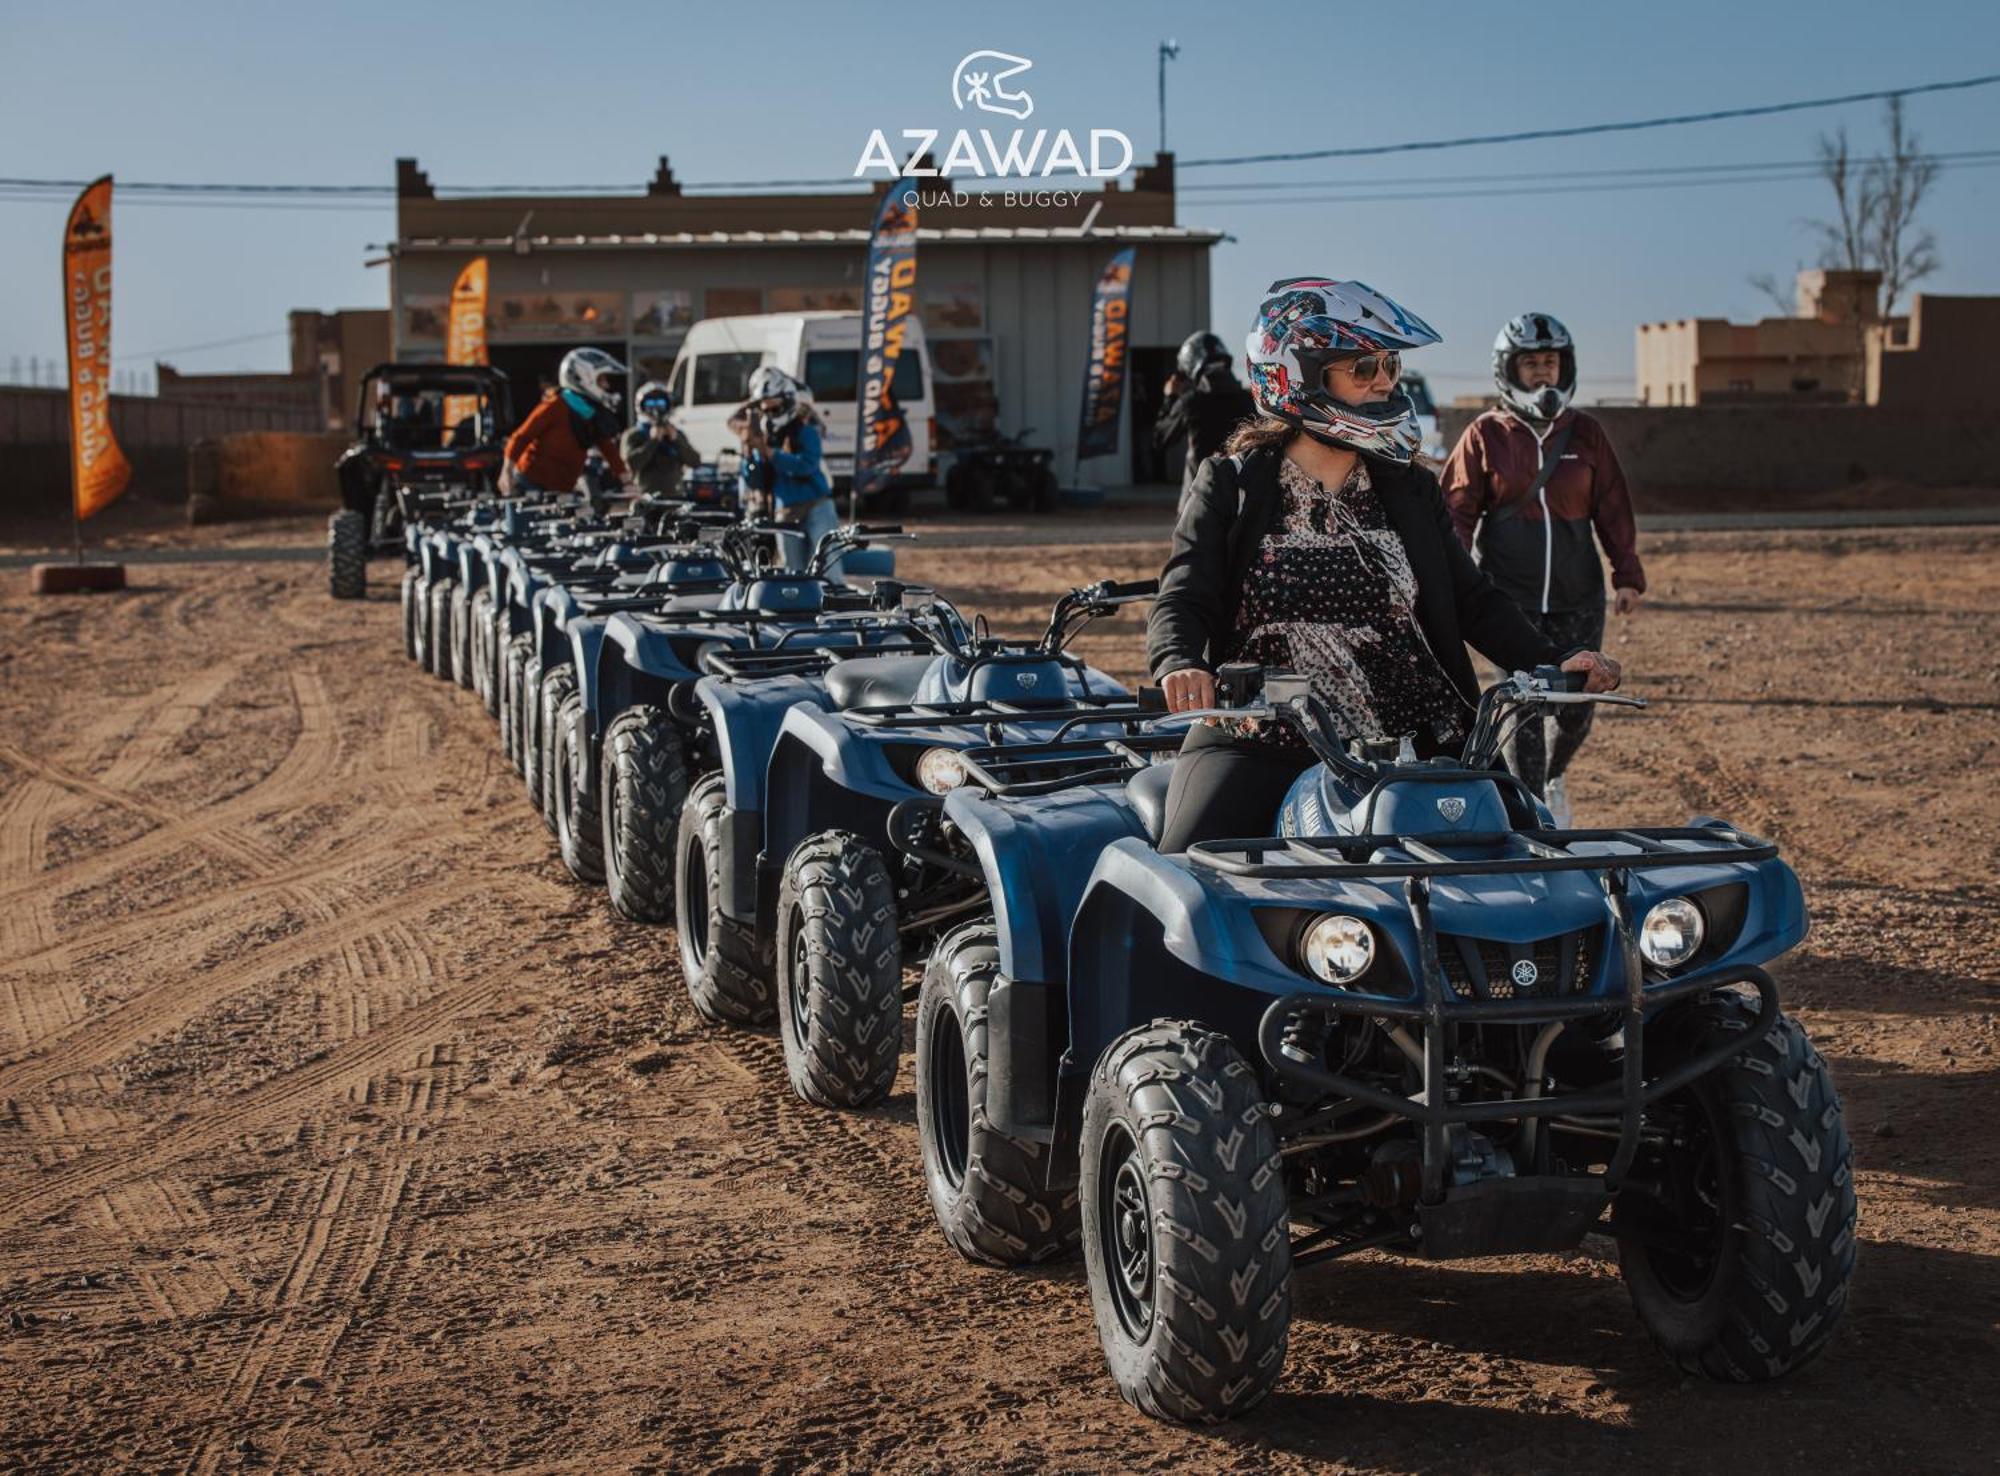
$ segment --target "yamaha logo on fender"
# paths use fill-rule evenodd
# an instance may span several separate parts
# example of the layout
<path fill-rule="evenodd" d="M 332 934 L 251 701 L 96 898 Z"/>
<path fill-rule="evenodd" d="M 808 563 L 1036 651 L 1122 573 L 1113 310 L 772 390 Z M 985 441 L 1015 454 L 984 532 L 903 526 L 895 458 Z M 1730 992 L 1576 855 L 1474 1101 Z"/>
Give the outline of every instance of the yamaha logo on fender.
<path fill-rule="evenodd" d="M 1521 959 L 1512 964 L 1511 977 L 1517 988 L 1525 989 L 1532 988 L 1539 980 L 1539 967 L 1530 959 Z"/>
<path fill-rule="evenodd" d="M 1436 802 L 1437 811 L 1447 823 L 1455 824 L 1466 814 L 1467 802 L 1464 797 L 1455 795 L 1439 798 Z"/>
<path fill-rule="evenodd" d="M 1033 690 L 1038 682 L 1038 673 L 1030 671 L 1025 671 L 1017 674 L 1018 685 L 1024 690 Z"/>

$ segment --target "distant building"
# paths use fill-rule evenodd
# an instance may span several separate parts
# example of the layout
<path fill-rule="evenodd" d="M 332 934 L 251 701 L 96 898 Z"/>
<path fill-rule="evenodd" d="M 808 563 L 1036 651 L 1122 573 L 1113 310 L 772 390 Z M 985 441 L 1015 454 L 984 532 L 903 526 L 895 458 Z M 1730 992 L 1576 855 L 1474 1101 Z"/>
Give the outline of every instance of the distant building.
<path fill-rule="evenodd" d="M 352 426 L 362 377 L 373 367 L 391 359 L 391 314 L 386 308 L 333 311 L 293 310 L 289 315 L 292 376 L 317 379 L 320 389 L 320 405 L 328 430 Z"/>
<path fill-rule="evenodd" d="M 529 404 L 569 348 L 596 344 L 632 366 L 637 380 L 667 377 L 690 324 L 704 317 L 860 307 L 868 232 L 884 185 L 838 193 L 685 194 L 665 159 L 645 189 L 618 196 L 440 197 L 414 159 L 397 163 L 397 234 L 390 267 L 396 357 L 441 358 L 449 291 L 464 263 L 480 255 L 489 261 L 488 338 L 490 361 L 514 380 L 516 405 Z M 1177 224 L 1173 157 L 1164 153 L 1135 171 L 1130 187 L 1076 188 L 1074 180 L 1029 180 L 1011 204 L 1001 188 L 950 197 L 951 181 L 925 177 L 898 182 L 921 190 L 918 301 L 934 372 L 933 394 L 941 449 L 1001 432 L 1031 431 L 1030 443 L 1057 448 L 1064 478 L 1077 440 L 1093 285 L 1113 252 L 1137 246 L 1130 307 L 1130 376 L 1120 457 L 1084 462 L 1084 473 L 1114 482 L 1174 479 L 1178 466 L 1163 463 L 1149 436 L 1180 341 L 1210 324 L 1209 254 L 1221 233 Z"/>
<path fill-rule="evenodd" d="M 1869 330 L 1878 323 L 1879 271 L 1809 270 L 1798 274 L 1796 289 L 1797 315 L 1738 325 L 1718 318 L 1697 318 L 1642 324 L 1637 329 L 1637 370 L 1639 403 L 1650 407 L 1753 402 L 1842 402 L 1860 398 L 1864 387 Z"/>
<path fill-rule="evenodd" d="M 167 363 L 156 363 L 157 395 L 162 400 L 211 405 L 288 410 L 317 409 L 319 402 L 319 390 L 316 380 L 283 373 L 228 373 L 184 374 Z"/>
<path fill-rule="evenodd" d="M 1866 388 L 1867 403 L 1884 407 L 1976 411 L 1992 415 L 2000 406 L 1990 368 L 1993 346 L 2000 338 L 2000 296 L 1942 296 L 1917 293 L 1908 318 L 1872 328 L 1867 339 Z"/>

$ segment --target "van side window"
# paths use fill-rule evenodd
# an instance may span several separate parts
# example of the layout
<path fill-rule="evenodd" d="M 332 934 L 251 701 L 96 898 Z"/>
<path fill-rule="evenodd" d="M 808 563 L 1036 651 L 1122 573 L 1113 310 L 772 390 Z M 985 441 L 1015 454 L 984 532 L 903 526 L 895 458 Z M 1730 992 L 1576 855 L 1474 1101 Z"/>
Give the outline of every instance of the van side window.
<path fill-rule="evenodd" d="M 688 405 L 688 382 L 692 362 L 691 358 L 683 357 L 675 367 L 670 382 L 670 391 L 675 406 Z"/>
<path fill-rule="evenodd" d="M 804 378 L 816 401 L 822 405 L 854 401 L 858 393 L 859 351 L 854 349 L 807 350 L 804 365 Z M 913 348 L 898 356 L 893 385 L 893 394 L 900 405 L 922 401 L 925 392 L 922 356 Z"/>
<path fill-rule="evenodd" d="M 687 403 L 697 405 L 724 403 L 739 404 L 747 399 L 749 378 L 762 361 L 763 354 L 751 351 L 698 355 L 694 360 L 692 392 Z"/>

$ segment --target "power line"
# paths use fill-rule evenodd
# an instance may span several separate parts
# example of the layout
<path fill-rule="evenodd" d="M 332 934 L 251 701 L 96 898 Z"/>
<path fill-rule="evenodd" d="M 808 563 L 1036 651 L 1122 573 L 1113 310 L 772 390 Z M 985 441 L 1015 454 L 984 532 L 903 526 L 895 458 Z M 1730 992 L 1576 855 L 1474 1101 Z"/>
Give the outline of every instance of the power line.
<path fill-rule="evenodd" d="M 1216 194 L 1269 189 L 1410 187 L 1464 184 L 1481 185 L 1552 180 L 1565 182 L 1598 179 L 1637 179 L 1804 169 L 1818 172 L 1824 165 L 1819 159 L 1662 166 L 1623 166 L 1605 169 L 1548 169 L 1524 172 L 1483 172 L 1474 174 L 1358 177 L 1336 179 L 1240 181 L 1181 186 L 1178 194 Z M 1943 163 L 2000 158 L 2000 148 L 1924 154 L 1925 158 Z M 1850 168 L 1889 162 L 1886 156 L 1851 157 Z"/>
<path fill-rule="evenodd" d="M 200 351 L 230 347 L 290 336 L 289 329 L 281 329 L 198 343 L 114 356 L 114 362 L 130 362 L 140 360 L 161 359 L 171 355 L 183 355 Z"/>
<path fill-rule="evenodd" d="M 1176 169 L 1184 169 L 1376 156 L 1406 152 L 1429 151 L 1646 130 L 1842 106 L 1862 102 L 1983 87 L 2000 83 L 2000 73 L 1956 80 L 1819 98 L 1634 120 L 1367 146 L 1280 152 L 1176 161 Z"/>
<path fill-rule="evenodd" d="M 1335 158 L 1357 158 L 1639 131 L 1843 106 L 1855 103 L 1979 88 L 2000 83 L 2000 72 L 1967 78 L 1816 98 L 1633 120 L 1374 145 L 1178 160 L 1176 169 L 1214 168 Z M 395 199 L 394 184 L 325 184 L 214 182 L 131 181 L 118 183 L 120 198 L 137 195 L 279 198 Z M 512 185 L 447 187 L 436 194 L 439 200 L 484 196 L 633 196 L 630 184 Z M 836 186 L 860 187 L 872 183 L 849 175 L 818 178 L 685 182 L 683 190 L 818 188 Z M 84 179 L 0 178 L 0 190 L 77 191 L 91 182 Z M 1083 177 L 1051 174 L 1049 180 Z"/>

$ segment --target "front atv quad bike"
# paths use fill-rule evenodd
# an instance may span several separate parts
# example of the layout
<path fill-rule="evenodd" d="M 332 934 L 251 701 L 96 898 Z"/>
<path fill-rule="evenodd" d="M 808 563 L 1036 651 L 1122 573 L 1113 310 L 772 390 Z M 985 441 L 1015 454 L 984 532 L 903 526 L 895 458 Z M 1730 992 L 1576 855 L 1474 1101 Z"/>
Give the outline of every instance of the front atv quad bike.
<path fill-rule="evenodd" d="M 581 694 L 571 693 L 562 703 L 557 719 L 556 738 L 550 750 L 553 762 L 552 791 L 555 824 L 561 858 L 572 875 L 579 881 L 595 884 L 605 880 L 602 823 L 595 797 L 583 789 L 588 762 L 584 706 Z"/>
<path fill-rule="evenodd" d="M 1344 741 L 1303 679 L 1224 668 L 1217 681 L 1230 706 L 1161 720 L 1161 729 L 1207 718 L 1287 724 L 1318 759 L 1250 836 L 1158 852 L 1170 766 L 1151 763 L 1120 785 L 948 796 L 944 815 L 978 858 L 994 908 L 998 965 L 987 997 L 985 1113 L 993 1130 L 1049 1149 L 1047 1188 L 1077 1187 L 1092 1296 L 1108 1367 L 1124 1398 L 1160 1416 L 1201 1422 L 1235 1415 L 1269 1390 L 1282 1365 L 1293 1271 L 1370 1249 L 1438 1260 L 1564 1251 L 1593 1231 L 1614 1235 L 1640 1321 L 1681 1368 L 1741 1382 L 1778 1377 L 1820 1354 L 1844 1310 L 1854 1259 L 1851 1154 L 1833 1084 L 1765 969 L 1805 934 L 1804 897 L 1775 846 L 1710 817 L 1661 828 L 1565 829 L 1496 759 L 1506 725 L 1568 702 L 1637 702 L 1584 692 L 1555 669 L 1517 674 L 1484 694 L 1461 755 L 1417 762 L 1381 735 Z"/>
<path fill-rule="evenodd" d="M 677 850 L 676 838 L 688 785 L 687 765 L 679 729 L 662 709 L 641 703 L 622 711 L 606 730 L 600 798 L 607 885 L 614 908 L 624 917 L 649 924 L 674 922 L 674 860 Z"/>
<path fill-rule="evenodd" d="M 816 835 L 801 843 L 786 864 L 778 905 L 779 927 L 776 946 L 784 995 L 778 1014 L 787 1068 L 793 1089 L 805 1100 L 825 1107 L 864 1107 L 883 1099 L 893 1085 L 902 1038 L 901 940 L 897 926 L 895 887 L 880 851 L 855 834 L 836 831 Z"/>

